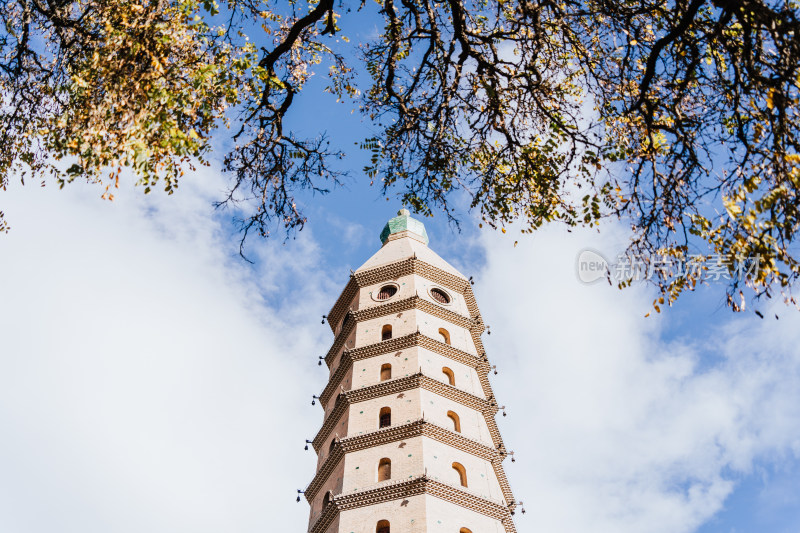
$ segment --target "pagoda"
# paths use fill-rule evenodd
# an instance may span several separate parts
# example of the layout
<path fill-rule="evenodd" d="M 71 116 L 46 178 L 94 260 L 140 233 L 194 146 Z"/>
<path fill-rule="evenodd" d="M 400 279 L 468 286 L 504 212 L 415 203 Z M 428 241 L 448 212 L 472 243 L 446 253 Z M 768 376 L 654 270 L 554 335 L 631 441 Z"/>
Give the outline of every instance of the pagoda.
<path fill-rule="evenodd" d="M 424 224 L 404 209 L 386 224 L 380 236 L 382 247 L 354 273 L 326 318 L 334 334 L 333 344 L 323 359 L 329 370 L 329 381 L 317 398 L 324 411 L 323 424 L 311 443 L 318 456 L 316 475 L 304 492 L 310 506 L 309 533 L 487 533 L 516 532 L 512 518 L 516 504 L 501 463 L 508 455 L 494 418 L 499 408 L 488 378 L 491 367 L 480 337 L 485 328 L 468 279 L 430 249 Z"/>

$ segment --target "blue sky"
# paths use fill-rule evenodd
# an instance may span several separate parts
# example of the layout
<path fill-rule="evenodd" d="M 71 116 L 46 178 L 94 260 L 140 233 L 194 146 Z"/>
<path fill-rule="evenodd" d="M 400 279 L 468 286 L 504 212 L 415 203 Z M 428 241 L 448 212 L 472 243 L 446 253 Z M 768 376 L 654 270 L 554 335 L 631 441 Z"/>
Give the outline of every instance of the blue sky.
<path fill-rule="evenodd" d="M 113 204 L 99 199 L 102 191 L 76 183 L 63 191 L 13 184 L 0 198 L 13 232 L 0 238 L 0 529 L 9 533 L 108 532 L 304 531 L 308 507 L 294 502 L 295 491 L 311 481 L 315 461 L 302 445 L 318 431 L 323 412 L 309 400 L 325 386 L 326 372 L 315 364 L 333 340 L 329 329 L 320 323 L 354 270 L 379 248 L 379 231 L 400 206 L 384 199 L 360 172 L 364 158 L 353 145 L 370 133 L 350 104 L 335 104 L 332 98 L 303 97 L 291 121 L 311 135 L 323 129 L 348 152 L 349 182 L 329 195 L 300 199 L 309 217 L 308 227 L 291 239 L 251 240 L 247 249 L 255 264 L 242 262 L 230 212 L 214 211 L 211 205 L 226 185 L 217 162 L 190 175 L 174 196 L 147 196 L 125 184 Z M 613 255 L 628 238 L 621 225 L 608 224 L 601 233 L 548 228 L 530 237 L 480 230 L 468 214 L 458 234 L 438 215 L 425 221 L 433 249 L 467 275 L 474 275 L 476 297 L 493 335 L 484 337 L 490 358 L 499 370 L 492 383 L 509 416 L 497 419 L 517 462 L 505 464 L 514 491 L 529 512 L 516 518 L 520 532 L 797 532 L 800 524 L 800 317 L 777 301 L 762 305 L 766 320 L 751 314 L 732 315 L 724 305 L 721 287 L 701 288 L 664 313 L 645 318 L 654 294 L 643 285 L 621 292 L 604 284 L 579 284 L 573 268 L 577 253 L 587 246 Z"/>
<path fill-rule="evenodd" d="M 378 248 L 379 230 L 395 209 L 363 189 L 366 214 L 320 206 L 297 240 L 254 243 L 255 266 L 241 262 L 227 225 L 209 205 L 224 179 L 209 168 L 174 196 L 145 198 L 126 188 L 113 204 L 99 200 L 99 191 L 79 185 L 68 189 L 15 187 L 4 196 L 14 230 L 2 239 L 0 369 L 0 527 L 12 533 L 63 531 L 302 531 L 307 519 L 307 505 L 294 503 L 295 489 L 304 487 L 313 475 L 314 459 L 302 446 L 321 424 L 322 412 L 309 400 L 325 386 L 326 372 L 315 363 L 333 339 L 321 321 L 350 274 Z M 780 321 L 732 314 L 719 306 L 719 293 L 706 289 L 665 314 L 644 318 L 653 295 L 641 286 L 621 293 L 605 284 L 581 285 L 574 274 L 574 258 L 586 246 L 613 250 L 625 234 L 612 227 L 602 235 L 546 230 L 513 246 L 515 235 L 473 231 L 454 234 L 436 218 L 427 221 L 432 247 L 476 281 L 476 296 L 493 335 L 484 336 L 489 355 L 500 372 L 491 380 L 509 415 L 497 421 L 517 461 L 506 466 L 514 490 L 529 512 L 517 519 L 519 531 L 795 532 L 798 521 L 798 447 L 800 443 L 800 363 L 797 316 L 775 304 Z"/>

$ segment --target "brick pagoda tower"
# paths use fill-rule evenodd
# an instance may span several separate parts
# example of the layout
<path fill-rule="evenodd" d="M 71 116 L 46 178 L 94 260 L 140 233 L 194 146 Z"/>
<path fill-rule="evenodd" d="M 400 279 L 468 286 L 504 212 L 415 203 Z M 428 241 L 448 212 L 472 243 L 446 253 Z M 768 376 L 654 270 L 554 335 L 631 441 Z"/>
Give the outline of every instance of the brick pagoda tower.
<path fill-rule="evenodd" d="M 480 338 L 484 326 L 468 280 L 429 248 L 424 225 L 402 209 L 381 232 L 382 248 L 353 274 L 350 280 L 327 317 L 336 339 L 324 359 L 330 371 L 328 384 L 319 396 L 325 419 L 312 444 L 318 455 L 317 473 L 304 493 L 310 504 L 309 533 L 497 533 L 516 532 L 511 516 L 516 504 L 501 464 L 507 454 L 494 419 L 499 408 L 488 379 L 490 366 Z"/>

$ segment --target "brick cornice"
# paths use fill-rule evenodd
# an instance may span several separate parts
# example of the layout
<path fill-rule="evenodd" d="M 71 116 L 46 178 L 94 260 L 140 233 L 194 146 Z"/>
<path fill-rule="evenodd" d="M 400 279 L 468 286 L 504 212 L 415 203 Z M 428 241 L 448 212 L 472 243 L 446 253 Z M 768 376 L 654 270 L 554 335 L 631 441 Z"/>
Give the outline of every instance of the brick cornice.
<path fill-rule="evenodd" d="M 420 333 L 413 333 L 408 335 L 397 337 L 384 341 L 347 350 L 354 361 L 364 359 L 378 355 L 409 348 L 418 344 L 418 340 L 421 335 Z"/>
<path fill-rule="evenodd" d="M 324 509 L 316 521 L 308 528 L 308 533 L 324 533 L 339 514 L 339 510 L 336 504 L 332 500 Z"/>
<path fill-rule="evenodd" d="M 341 394 L 337 399 L 333 409 L 327 417 L 312 443 L 314 449 L 318 453 L 323 442 L 330 433 L 335 425 L 339 421 L 349 405 L 345 394 Z"/>
<path fill-rule="evenodd" d="M 353 312 L 353 316 L 359 321 L 372 319 L 393 314 L 412 309 L 416 309 L 446 321 L 454 325 L 468 330 L 473 338 L 479 340 L 476 344 L 479 354 L 484 350 L 479 338 L 485 328 L 482 321 L 470 318 L 421 297 L 417 294 L 408 298 L 380 305 L 372 306 Z"/>
<path fill-rule="evenodd" d="M 417 340 L 417 344 L 422 347 L 456 361 L 475 368 L 480 364 L 481 359 L 467 352 L 458 349 L 453 346 L 427 336 L 420 334 Z"/>
<path fill-rule="evenodd" d="M 482 413 L 486 419 L 487 424 L 495 446 L 502 451 L 504 448 L 494 418 L 498 409 L 496 402 L 483 399 L 427 376 L 417 373 L 412 375 L 383 382 L 359 389 L 350 390 L 340 394 L 333 409 L 324 422 L 322 427 L 312 442 L 314 449 L 318 452 L 322 444 L 346 410 L 348 405 L 398 393 L 417 388 L 423 388 Z"/>
<path fill-rule="evenodd" d="M 321 405 L 327 405 L 330 397 L 341 384 L 343 378 L 353 362 L 417 346 L 422 347 L 470 367 L 476 368 L 483 391 L 486 398 L 492 398 L 493 394 L 488 377 L 489 367 L 488 363 L 484 360 L 417 332 L 405 336 L 349 350 L 344 351 L 338 367 L 320 395 Z"/>
<path fill-rule="evenodd" d="M 348 510 L 395 500 L 407 498 L 422 494 L 428 494 L 441 499 L 501 521 L 507 533 L 516 533 L 509 507 L 494 502 L 438 481 L 428 478 L 425 474 L 411 479 L 388 483 L 359 491 L 337 495 L 333 497 L 331 503 L 323 511 L 317 520 L 309 529 L 309 533 L 323 533 L 340 512 Z"/>
<path fill-rule="evenodd" d="M 324 358 L 327 366 L 329 368 L 336 354 L 343 348 L 346 341 L 355 328 L 356 322 L 355 320 L 350 320 L 342 329 L 335 339 L 331 347 Z"/>
<path fill-rule="evenodd" d="M 470 330 L 474 328 L 478 329 L 482 332 L 484 328 L 483 323 L 464 316 L 451 310 L 422 298 L 418 294 L 408 298 L 395 300 L 390 302 L 363 308 L 351 313 L 357 321 L 368 320 L 401 312 L 412 309 L 418 309 L 431 315 L 436 316 L 457 326 Z"/>
<path fill-rule="evenodd" d="M 339 365 L 330 378 L 326 386 L 319 395 L 320 405 L 324 408 L 338 387 L 342 387 L 341 383 L 347 372 L 352 366 L 353 361 L 349 351 L 344 351 L 340 360 Z"/>
<path fill-rule="evenodd" d="M 384 350 L 379 353 L 385 353 L 388 351 L 395 349 L 399 350 L 413 345 L 408 336 L 394 338 L 362 347 L 348 350 L 352 352 L 368 348 L 375 350 Z M 358 320 L 351 320 L 343 331 L 337 337 L 325 357 L 325 362 L 329 368 L 338 352 L 343 346 L 346 339 L 350 334 L 357 321 Z M 356 314 L 353 312 L 349 312 L 352 317 Z M 405 338 L 405 342 L 400 340 Z"/>
<path fill-rule="evenodd" d="M 500 434 L 499 429 L 496 423 L 494 416 L 498 409 L 495 403 L 493 407 L 494 410 L 489 412 L 484 413 L 489 431 L 493 441 L 498 450 L 505 454 L 506 450 Z"/>
<path fill-rule="evenodd" d="M 490 411 L 492 407 L 488 401 L 420 373 L 416 373 L 409 376 L 386 381 L 373 385 L 357 389 L 353 389 L 344 393 L 351 403 L 357 403 L 418 388 L 425 389 L 480 412 Z M 494 406 L 494 412 L 498 411 Z"/>
<path fill-rule="evenodd" d="M 336 326 L 348 310 L 351 303 L 357 294 L 360 288 L 353 275 L 351 275 L 350 279 L 332 308 L 327 315 L 327 321 L 332 331 L 335 331 Z"/>
<path fill-rule="evenodd" d="M 304 491 L 305 498 L 311 503 L 324 483 L 333 472 L 338 464 L 345 457 L 345 452 L 341 446 L 337 443 L 329 456 L 325 460 L 312 481 Z"/>
<path fill-rule="evenodd" d="M 482 322 L 471 319 L 415 295 L 411 297 L 384 304 L 369 307 L 356 311 L 348 311 L 351 319 L 337 336 L 325 357 L 325 362 L 329 368 L 334 358 L 349 337 L 356 323 L 381 317 L 395 314 L 412 309 L 416 309 L 449 322 L 454 325 L 468 330 L 479 354 L 484 352 L 480 337 L 485 328 Z"/>
<path fill-rule="evenodd" d="M 386 281 L 392 281 L 406 275 L 417 274 L 429 280 L 440 284 L 463 295 L 472 319 L 477 321 L 482 322 L 475 298 L 468 280 L 450 273 L 414 257 L 353 274 L 345 288 L 328 314 L 328 322 L 331 329 L 335 331 L 335 327 L 348 310 L 350 304 L 360 288 Z"/>
<path fill-rule="evenodd" d="M 310 503 L 315 498 L 319 490 L 343 458 L 345 454 L 393 442 L 401 441 L 420 436 L 426 436 L 465 452 L 483 459 L 491 463 L 495 471 L 501 489 L 507 502 L 514 503 L 514 498 L 501 463 L 506 455 L 498 450 L 426 420 L 420 419 L 413 422 L 381 429 L 365 434 L 337 440 L 330 455 L 325 460 L 312 481 L 305 490 L 305 497 Z"/>
<path fill-rule="evenodd" d="M 493 467 L 499 484 L 506 500 L 508 502 L 512 512 L 516 506 L 516 501 L 513 495 L 508 479 L 502 466 L 502 462 L 506 456 L 506 454 L 499 454 L 492 462 Z"/>

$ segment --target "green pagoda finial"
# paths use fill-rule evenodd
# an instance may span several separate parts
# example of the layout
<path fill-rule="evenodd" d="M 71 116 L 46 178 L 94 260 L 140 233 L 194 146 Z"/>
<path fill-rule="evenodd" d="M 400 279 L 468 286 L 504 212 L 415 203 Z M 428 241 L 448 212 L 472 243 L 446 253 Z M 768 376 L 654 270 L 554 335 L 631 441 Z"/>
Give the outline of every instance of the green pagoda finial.
<path fill-rule="evenodd" d="M 398 216 L 389 220 L 383 229 L 380 235 L 381 244 L 385 244 L 391 235 L 405 231 L 409 231 L 419 237 L 419 239 L 427 245 L 429 240 L 424 224 L 420 221 L 411 217 L 408 209 L 403 208 L 398 212 Z"/>

